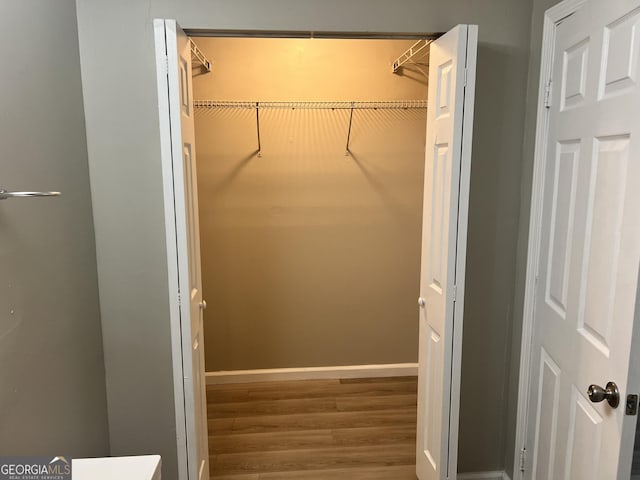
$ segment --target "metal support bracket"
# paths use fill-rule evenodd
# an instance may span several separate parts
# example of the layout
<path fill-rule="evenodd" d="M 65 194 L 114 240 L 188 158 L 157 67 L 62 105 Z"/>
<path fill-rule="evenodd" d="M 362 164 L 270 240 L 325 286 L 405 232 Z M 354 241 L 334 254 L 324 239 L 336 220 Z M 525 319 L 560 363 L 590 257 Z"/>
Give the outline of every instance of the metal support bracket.
<path fill-rule="evenodd" d="M 256 116 L 257 138 L 258 148 L 257 155 L 258 157 L 262 157 L 261 141 L 260 128 L 260 116 L 259 114 L 260 106 L 259 102 L 256 102 L 255 105 Z"/>
<path fill-rule="evenodd" d="M 395 73 L 406 63 L 412 60 L 416 56 L 420 53 L 424 51 L 433 41 L 433 39 L 423 39 L 418 41 L 393 62 L 392 72 Z"/>
<path fill-rule="evenodd" d="M 201 68 L 204 72 L 202 73 L 211 73 L 211 63 L 206 57 L 203 53 L 198 47 L 192 39 L 189 38 L 192 61 L 200 64 Z"/>
<path fill-rule="evenodd" d="M 346 141 L 345 156 L 349 156 L 350 154 L 350 140 L 353 121 L 354 103 L 353 101 L 352 103 L 350 113 L 348 131 L 348 133 Z"/>

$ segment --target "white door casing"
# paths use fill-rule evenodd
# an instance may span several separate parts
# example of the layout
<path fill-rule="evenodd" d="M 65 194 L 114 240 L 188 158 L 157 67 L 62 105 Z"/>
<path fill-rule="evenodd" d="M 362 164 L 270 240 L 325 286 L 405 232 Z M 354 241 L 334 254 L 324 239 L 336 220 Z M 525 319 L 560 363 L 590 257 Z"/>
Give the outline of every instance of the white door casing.
<path fill-rule="evenodd" d="M 423 217 L 419 328 L 419 364 L 416 473 L 420 480 L 442 480 L 456 477 L 457 467 L 458 429 L 463 308 L 473 109 L 477 47 L 477 26 L 459 25 L 435 41 L 430 46 L 429 80 Z"/>
<path fill-rule="evenodd" d="M 174 228 L 167 227 L 170 296 L 176 298 L 179 325 L 171 331 L 174 338 L 173 354 L 180 357 L 179 369 L 182 385 L 176 385 L 176 390 L 183 393 L 184 411 L 177 410 L 178 433 L 183 421 L 186 446 L 180 445 L 181 439 L 178 434 L 178 451 L 180 459 L 182 449 L 186 448 L 186 465 L 179 465 L 181 478 L 192 480 L 204 480 L 209 478 L 209 467 L 203 327 L 203 309 L 206 305 L 202 298 L 195 148 L 195 140 L 193 110 L 191 57 L 189 39 L 174 20 L 155 20 L 157 50 L 163 36 L 166 43 L 166 55 L 163 60 L 158 54 L 158 63 L 165 62 L 164 74 L 166 82 L 158 81 L 162 137 L 170 136 L 170 144 L 163 149 L 163 172 L 165 188 L 165 204 L 166 224 L 171 223 L 170 215 L 175 216 Z M 157 71 L 161 77 L 164 71 L 160 65 Z M 163 121 L 162 115 L 168 116 L 168 122 Z M 177 267 L 170 265 L 177 260 Z M 174 357 L 174 373 L 177 363 Z M 164 84 L 165 92 L 160 90 Z"/>
<path fill-rule="evenodd" d="M 537 136 L 546 135 L 546 141 L 540 146 L 541 176 L 541 210 L 536 213 L 535 200 L 531 216 L 539 214 L 539 249 L 536 262 L 527 267 L 536 269 L 535 281 L 529 287 L 533 295 L 528 398 L 520 398 L 520 407 L 525 409 L 525 444 L 531 456 L 525 467 L 524 478 L 540 480 L 592 480 L 629 479 L 636 417 L 624 415 L 626 393 L 638 393 L 637 379 L 628 384 L 640 260 L 640 216 L 637 209 L 640 204 L 640 144 L 637 138 L 640 134 L 640 92 L 638 86 L 640 43 L 640 0 L 589 0 L 570 16 L 557 23 L 551 38 L 545 38 L 553 47 L 546 132 L 537 131 Z M 586 391 L 590 384 L 604 385 L 613 380 L 620 388 L 621 404 L 616 410 L 605 402 L 591 403 Z"/>
<path fill-rule="evenodd" d="M 462 324 L 473 109 L 477 47 L 477 26 L 459 25 L 431 45 L 430 78 L 439 80 L 430 83 L 425 180 L 425 198 L 420 296 L 427 301 L 420 313 L 420 362 L 418 406 L 418 449 L 417 472 L 421 480 L 456 478 L 457 457 Z M 185 468 L 180 467 L 180 479 L 208 478 L 208 463 L 204 377 L 199 249 L 197 230 L 197 201 L 191 89 L 190 53 L 186 36 L 173 20 L 155 20 L 157 47 L 166 37 L 166 56 L 158 55 L 158 82 L 166 215 L 175 217 L 175 223 L 167 222 L 168 260 L 178 258 L 177 267 L 169 266 L 169 288 L 179 284 L 182 298 L 172 302 L 174 369 L 182 371 L 184 381 L 176 385 L 176 417 L 178 421 L 178 460 L 186 456 Z M 181 418 L 185 425 L 186 445 L 180 443 Z M 180 390 L 184 399 L 184 411 L 180 409 Z M 175 355 L 180 351 L 182 364 L 178 365 Z M 168 103 L 162 92 L 163 84 L 168 93 Z"/>

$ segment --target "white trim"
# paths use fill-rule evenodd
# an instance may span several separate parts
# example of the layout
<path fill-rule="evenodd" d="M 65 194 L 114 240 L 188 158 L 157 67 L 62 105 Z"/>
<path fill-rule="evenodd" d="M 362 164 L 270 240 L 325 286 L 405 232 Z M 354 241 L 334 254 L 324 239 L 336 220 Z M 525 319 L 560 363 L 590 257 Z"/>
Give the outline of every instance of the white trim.
<path fill-rule="evenodd" d="M 248 383 L 270 381 L 299 380 L 326 379 L 337 379 L 404 376 L 418 376 L 418 363 L 401 363 L 399 364 L 361 365 L 322 367 L 312 367 L 268 369 L 245 370 L 206 372 L 206 381 L 207 385 L 219 384 Z"/>
<path fill-rule="evenodd" d="M 520 471 L 520 452 L 526 443 L 526 428 L 530 382 L 531 348 L 534 320 L 535 291 L 541 239 L 540 234 L 541 229 L 546 150 L 549 123 L 548 110 L 545 105 L 545 87 L 552 76 L 556 27 L 563 19 L 579 10 L 588 0 L 566 0 L 546 11 L 544 23 L 537 117 L 531 204 L 525 286 L 519 379 L 518 401 L 514 464 L 514 480 L 520 480 L 523 476 Z M 531 446 L 527 451 L 533 451 Z"/>
<path fill-rule="evenodd" d="M 183 377 L 183 363 L 182 340 L 178 291 L 178 275 L 174 196 L 173 167 L 169 105 L 166 38 L 165 27 L 165 19 L 154 19 L 154 33 L 159 116 L 160 149 L 163 189 L 167 262 L 168 271 L 167 282 L 168 291 L 174 390 L 174 396 L 176 427 L 176 443 L 179 480 L 188 480 L 187 466 L 186 418 Z"/>
<path fill-rule="evenodd" d="M 510 480 L 509 476 L 503 471 L 493 471 L 491 472 L 463 473 L 457 475 L 457 480 Z"/>

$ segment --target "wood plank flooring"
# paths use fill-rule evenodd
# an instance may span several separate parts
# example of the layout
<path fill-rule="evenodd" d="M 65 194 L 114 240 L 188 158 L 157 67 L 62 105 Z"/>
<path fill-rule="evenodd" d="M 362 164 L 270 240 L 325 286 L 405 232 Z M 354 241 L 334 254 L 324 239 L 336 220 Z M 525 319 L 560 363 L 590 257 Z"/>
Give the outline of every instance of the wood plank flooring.
<path fill-rule="evenodd" d="M 273 382 L 207 386 L 207 400 L 211 478 L 217 480 L 415 480 L 416 377 L 385 378 Z"/>

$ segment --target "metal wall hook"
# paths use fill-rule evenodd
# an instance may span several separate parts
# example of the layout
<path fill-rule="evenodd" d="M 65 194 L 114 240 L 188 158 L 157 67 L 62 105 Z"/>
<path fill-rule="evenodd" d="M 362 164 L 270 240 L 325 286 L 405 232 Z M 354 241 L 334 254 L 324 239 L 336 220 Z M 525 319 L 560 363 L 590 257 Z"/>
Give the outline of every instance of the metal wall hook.
<path fill-rule="evenodd" d="M 0 200 L 5 200 L 10 198 L 33 197 L 53 197 L 60 196 L 62 192 L 54 192 L 56 191 L 48 192 L 20 191 L 8 191 L 4 189 L 0 188 Z"/>

